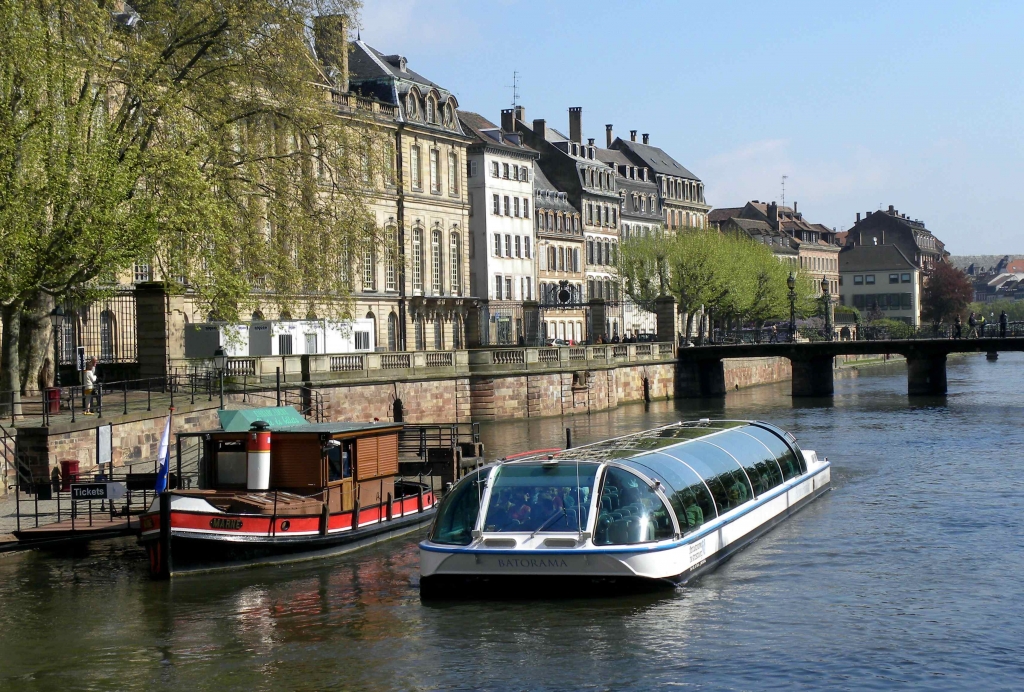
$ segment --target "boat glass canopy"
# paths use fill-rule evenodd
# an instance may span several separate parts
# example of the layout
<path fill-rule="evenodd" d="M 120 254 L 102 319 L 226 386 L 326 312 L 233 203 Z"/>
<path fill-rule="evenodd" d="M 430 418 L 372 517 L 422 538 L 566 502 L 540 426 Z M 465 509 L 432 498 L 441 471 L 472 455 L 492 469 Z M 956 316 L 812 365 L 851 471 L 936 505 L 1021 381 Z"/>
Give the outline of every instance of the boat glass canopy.
<path fill-rule="evenodd" d="M 637 544 L 665 540 L 697 531 L 702 525 L 753 500 L 807 471 L 802 452 L 792 436 L 771 424 L 747 421 L 705 421 L 681 423 L 546 455 L 503 462 L 481 470 L 461 481 L 442 503 L 430 538 L 433 542 L 468 545 L 482 505 L 486 483 L 492 485 L 481 527 L 483 532 L 592 532 L 595 545 Z"/>

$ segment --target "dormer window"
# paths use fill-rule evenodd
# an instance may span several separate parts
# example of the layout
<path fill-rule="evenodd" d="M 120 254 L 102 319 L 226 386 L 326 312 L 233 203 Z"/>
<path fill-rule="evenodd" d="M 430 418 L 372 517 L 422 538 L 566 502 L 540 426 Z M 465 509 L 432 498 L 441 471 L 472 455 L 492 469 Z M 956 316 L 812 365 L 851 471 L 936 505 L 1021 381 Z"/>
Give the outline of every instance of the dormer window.
<path fill-rule="evenodd" d="M 434 100 L 432 97 L 428 97 L 426 104 L 426 121 L 429 123 L 436 123 L 436 105 Z"/>
<path fill-rule="evenodd" d="M 417 119 L 419 111 L 417 98 L 415 93 L 410 92 L 407 98 L 407 114 L 410 119 Z"/>

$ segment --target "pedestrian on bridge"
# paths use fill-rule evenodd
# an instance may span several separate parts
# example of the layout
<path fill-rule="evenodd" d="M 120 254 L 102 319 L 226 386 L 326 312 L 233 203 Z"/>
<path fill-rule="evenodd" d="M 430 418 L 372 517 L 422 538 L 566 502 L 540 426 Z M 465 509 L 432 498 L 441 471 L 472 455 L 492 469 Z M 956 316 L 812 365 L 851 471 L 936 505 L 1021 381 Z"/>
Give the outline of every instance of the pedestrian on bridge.
<path fill-rule="evenodd" d="M 1000 335 L 1001 338 L 1006 338 L 1007 335 L 1008 319 L 1007 313 L 1003 309 L 999 317 Z"/>
<path fill-rule="evenodd" d="M 957 313 L 955 318 L 954 327 L 954 338 L 959 339 L 962 337 L 962 321 L 961 317 L 959 313 Z"/>
<path fill-rule="evenodd" d="M 977 325 L 978 327 L 978 321 L 976 315 L 972 310 L 968 318 L 968 325 L 969 327 L 968 338 L 977 338 L 978 336 Z"/>
<path fill-rule="evenodd" d="M 980 338 L 984 338 L 985 334 L 986 319 L 983 314 L 979 314 L 978 319 L 978 330 Z"/>

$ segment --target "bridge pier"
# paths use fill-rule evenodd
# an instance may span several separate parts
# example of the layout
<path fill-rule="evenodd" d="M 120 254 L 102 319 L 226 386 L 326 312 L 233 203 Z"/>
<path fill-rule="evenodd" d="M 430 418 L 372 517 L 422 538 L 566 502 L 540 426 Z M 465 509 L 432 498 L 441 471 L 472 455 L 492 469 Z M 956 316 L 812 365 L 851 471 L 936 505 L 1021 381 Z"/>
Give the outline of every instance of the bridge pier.
<path fill-rule="evenodd" d="M 833 357 L 829 355 L 815 355 L 808 357 L 796 357 L 790 356 L 792 367 L 792 397 L 830 397 L 834 394 L 833 371 Z"/>
<path fill-rule="evenodd" d="M 676 398 L 683 398 L 722 397 L 726 392 L 724 366 L 722 359 L 712 359 L 686 360 L 678 360 L 676 367 Z"/>
<path fill-rule="evenodd" d="M 917 395 L 945 395 L 947 391 L 946 365 L 947 355 L 943 353 L 926 355 L 918 354 L 907 354 L 908 386 L 908 394 L 912 396 Z"/>

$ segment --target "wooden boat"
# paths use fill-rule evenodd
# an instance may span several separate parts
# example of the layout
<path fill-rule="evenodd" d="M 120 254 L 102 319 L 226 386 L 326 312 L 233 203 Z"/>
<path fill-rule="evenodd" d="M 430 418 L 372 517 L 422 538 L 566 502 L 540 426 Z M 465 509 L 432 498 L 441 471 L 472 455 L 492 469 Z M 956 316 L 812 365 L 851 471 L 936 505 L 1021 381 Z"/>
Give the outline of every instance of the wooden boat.
<path fill-rule="evenodd" d="M 398 476 L 398 438 L 402 423 L 318 423 L 274 429 L 258 420 L 248 432 L 211 431 L 203 434 L 198 489 L 162 492 L 140 518 L 140 543 L 147 548 L 152 576 L 160 578 L 191 572 L 313 559 L 345 552 L 415 530 L 432 519 L 436 502 L 432 486 Z"/>

